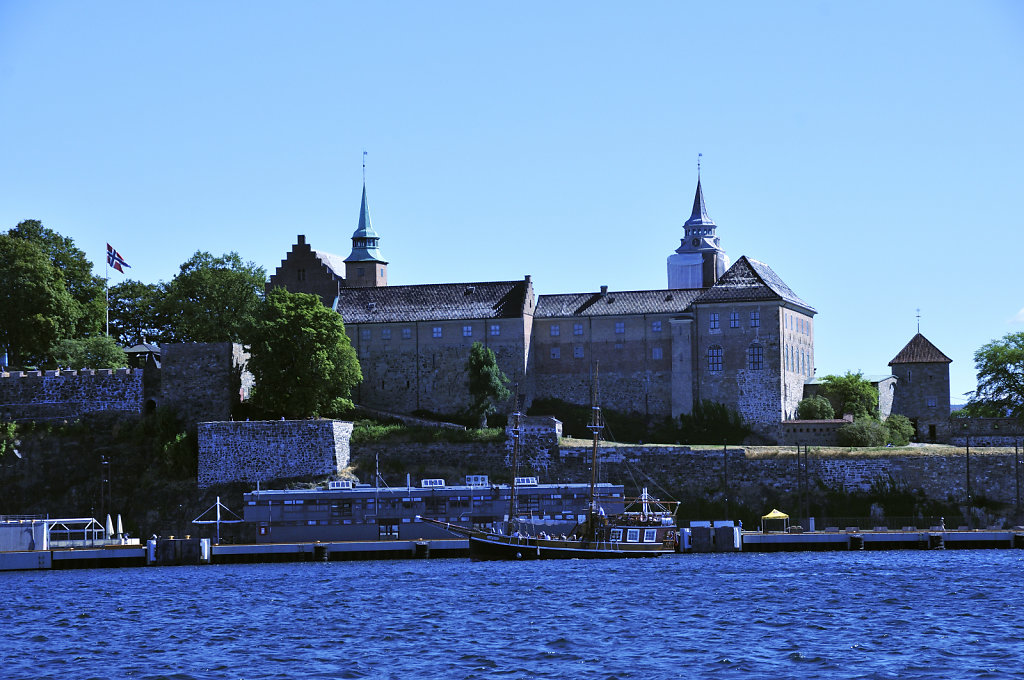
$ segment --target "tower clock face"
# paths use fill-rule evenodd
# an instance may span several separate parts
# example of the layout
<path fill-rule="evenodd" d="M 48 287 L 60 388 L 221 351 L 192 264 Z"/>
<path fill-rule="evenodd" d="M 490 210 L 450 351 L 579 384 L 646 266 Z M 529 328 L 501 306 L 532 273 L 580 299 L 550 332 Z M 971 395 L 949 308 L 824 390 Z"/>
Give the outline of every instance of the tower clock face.
<path fill-rule="evenodd" d="M 693 238 L 691 242 L 691 243 L 693 247 L 697 247 L 698 246 L 700 242 L 700 238 Z"/>

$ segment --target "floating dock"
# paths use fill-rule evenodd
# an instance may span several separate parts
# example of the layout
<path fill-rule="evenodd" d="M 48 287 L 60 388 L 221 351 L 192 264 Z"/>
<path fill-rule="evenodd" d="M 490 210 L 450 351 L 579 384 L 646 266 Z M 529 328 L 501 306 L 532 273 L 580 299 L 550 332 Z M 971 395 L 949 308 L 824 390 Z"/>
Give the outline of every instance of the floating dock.
<path fill-rule="evenodd" d="M 1015 530 L 870 530 L 849 529 L 832 531 L 796 533 L 777 533 L 743 532 L 742 537 L 742 551 L 747 552 L 822 551 L 929 549 L 1001 549 L 1024 548 L 1024 532 Z"/>

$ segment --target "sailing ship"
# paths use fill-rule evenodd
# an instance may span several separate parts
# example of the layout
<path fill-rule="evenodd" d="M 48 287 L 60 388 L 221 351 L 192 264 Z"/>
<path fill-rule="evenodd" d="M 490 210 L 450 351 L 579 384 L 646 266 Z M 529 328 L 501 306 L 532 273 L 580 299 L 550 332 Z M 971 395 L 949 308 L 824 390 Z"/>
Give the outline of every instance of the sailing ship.
<path fill-rule="evenodd" d="M 592 395 L 591 422 L 588 426 L 592 434 L 591 471 L 586 519 L 568 535 L 550 536 L 543 532 L 535 532 L 528 519 L 522 516 L 518 509 L 516 485 L 522 434 L 522 415 L 517 408 L 513 415 L 512 482 L 510 486 L 509 514 L 503 529 L 488 531 L 419 516 L 420 521 L 441 527 L 454 534 L 468 538 L 471 560 L 597 559 L 604 558 L 651 557 L 676 552 L 679 533 L 675 523 L 673 503 L 660 502 L 652 498 L 645 487 L 640 497 L 626 502 L 622 513 L 610 516 L 606 515 L 596 494 L 598 442 L 604 426 L 595 388 Z"/>

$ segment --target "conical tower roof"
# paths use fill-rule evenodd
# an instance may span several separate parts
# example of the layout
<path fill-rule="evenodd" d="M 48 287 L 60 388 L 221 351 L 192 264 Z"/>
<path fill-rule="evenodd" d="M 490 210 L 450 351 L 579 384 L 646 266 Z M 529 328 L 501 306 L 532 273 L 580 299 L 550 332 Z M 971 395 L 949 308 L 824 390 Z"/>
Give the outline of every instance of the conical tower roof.
<path fill-rule="evenodd" d="M 351 254 L 345 258 L 345 262 L 355 262 L 372 261 L 387 264 L 379 250 L 379 236 L 372 226 L 368 206 L 365 181 L 363 186 L 358 226 L 352 237 L 353 246 Z"/>
<path fill-rule="evenodd" d="M 943 353 L 933 344 L 918 332 L 898 354 L 890 361 L 889 365 L 909 363 L 952 363 L 952 360 Z"/>
<path fill-rule="evenodd" d="M 716 226 L 708 214 L 706 208 L 699 177 L 696 190 L 691 215 L 688 220 L 684 223 L 684 226 Z"/>

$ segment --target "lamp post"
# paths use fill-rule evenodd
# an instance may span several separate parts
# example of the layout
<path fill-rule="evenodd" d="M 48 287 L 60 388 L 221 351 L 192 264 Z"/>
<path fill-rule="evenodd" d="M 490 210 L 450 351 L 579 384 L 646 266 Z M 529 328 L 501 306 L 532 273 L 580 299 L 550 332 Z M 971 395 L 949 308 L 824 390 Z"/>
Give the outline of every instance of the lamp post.
<path fill-rule="evenodd" d="M 970 451 L 968 425 L 966 423 L 963 425 L 965 437 L 966 463 L 966 494 L 967 506 L 966 510 L 967 516 L 967 525 L 969 530 L 973 528 L 972 498 L 971 489 L 970 462 Z"/>

